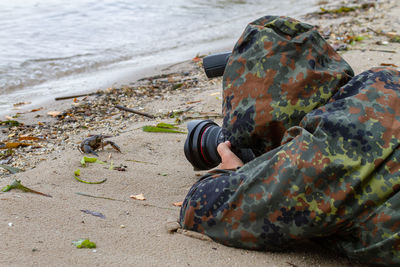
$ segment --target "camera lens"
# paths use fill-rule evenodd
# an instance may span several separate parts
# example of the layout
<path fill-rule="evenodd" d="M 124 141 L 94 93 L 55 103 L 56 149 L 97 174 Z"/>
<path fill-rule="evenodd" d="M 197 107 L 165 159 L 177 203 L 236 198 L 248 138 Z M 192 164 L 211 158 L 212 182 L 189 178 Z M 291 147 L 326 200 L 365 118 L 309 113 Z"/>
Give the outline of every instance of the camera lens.
<path fill-rule="evenodd" d="M 231 54 L 231 52 L 223 52 L 225 53 L 220 53 L 207 56 L 203 59 L 203 67 L 206 74 L 208 78 L 212 78 L 224 75 L 224 71 L 228 61 Z"/>
<path fill-rule="evenodd" d="M 224 136 L 222 132 L 222 128 L 217 125 L 217 124 L 210 120 L 195 120 L 189 122 L 187 126 L 188 130 L 188 134 L 187 138 L 185 142 L 184 149 L 185 155 L 188 161 L 193 165 L 195 169 L 201 170 L 205 170 L 210 169 L 217 166 L 221 161 L 221 159 L 217 151 L 218 144 L 225 141 Z"/>

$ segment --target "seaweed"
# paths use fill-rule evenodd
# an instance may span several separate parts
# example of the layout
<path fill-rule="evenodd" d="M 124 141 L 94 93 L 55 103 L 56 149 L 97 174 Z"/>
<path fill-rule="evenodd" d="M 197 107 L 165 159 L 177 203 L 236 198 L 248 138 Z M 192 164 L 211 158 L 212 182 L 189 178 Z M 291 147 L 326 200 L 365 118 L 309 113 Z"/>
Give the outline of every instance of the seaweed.
<path fill-rule="evenodd" d="M 51 197 L 53 196 L 37 191 L 33 190 L 21 184 L 21 181 L 19 180 L 14 179 L 14 181 L 9 185 L 8 185 L 1 189 L 2 192 L 7 192 L 13 189 L 18 189 L 24 192 L 28 192 L 37 194 L 42 195 L 47 197 Z"/>
<path fill-rule="evenodd" d="M 96 248 L 96 244 L 88 239 L 80 239 L 76 241 L 74 241 L 71 243 L 77 247 L 75 248 Z"/>
<path fill-rule="evenodd" d="M 174 125 L 166 123 L 159 123 L 155 126 L 143 126 L 142 129 L 143 131 L 148 132 L 156 132 L 173 133 L 181 133 L 186 134 L 186 132 L 181 131 L 180 132 L 178 127 Z"/>
<path fill-rule="evenodd" d="M 327 9 L 320 7 L 320 11 L 321 10 L 318 14 L 322 15 L 323 14 L 343 14 L 355 11 L 361 9 L 367 9 L 372 7 L 376 7 L 374 3 L 364 3 L 364 4 L 357 6 L 342 6 L 338 8 L 328 9 Z"/>
<path fill-rule="evenodd" d="M 11 173 L 12 174 L 19 173 L 17 172 L 22 172 L 23 170 L 18 168 L 2 164 L 0 164 L 0 167 L 5 169 Z"/>
<path fill-rule="evenodd" d="M 7 127 L 10 127 L 23 125 L 23 124 L 15 120 L 8 120 L 4 121 L 0 121 L 0 125 Z"/>
<path fill-rule="evenodd" d="M 78 176 L 80 176 L 80 169 L 78 169 L 74 172 L 74 176 L 77 181 L 87 184 L 101 184 L 105 182 L 106 180 L 107 182 L 107 178 L 104 179 L 100 181 L 92 182 L 86 181 L 79 178 Z"/>

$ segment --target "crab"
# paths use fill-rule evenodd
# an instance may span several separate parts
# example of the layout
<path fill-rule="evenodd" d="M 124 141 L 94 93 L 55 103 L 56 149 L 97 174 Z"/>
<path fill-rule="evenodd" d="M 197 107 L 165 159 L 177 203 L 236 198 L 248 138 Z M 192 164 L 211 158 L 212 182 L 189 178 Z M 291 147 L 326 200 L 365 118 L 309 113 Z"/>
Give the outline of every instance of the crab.
<path fill-rule="evenodd" d="M 112 136 L 98 135 L 93 135 L 83 141 L 78 148 L 81 153 L 90 153 L 95 155 L 98 156 L 98 154 L 94 151 L 100 148 L 104 149 L 104 146 L 109 145 L 110 145 L 116 150 L 121 153 L 120 147 L 113 142 L 114 141 L 105 140 L 103 139 L 108 138 Z"/>

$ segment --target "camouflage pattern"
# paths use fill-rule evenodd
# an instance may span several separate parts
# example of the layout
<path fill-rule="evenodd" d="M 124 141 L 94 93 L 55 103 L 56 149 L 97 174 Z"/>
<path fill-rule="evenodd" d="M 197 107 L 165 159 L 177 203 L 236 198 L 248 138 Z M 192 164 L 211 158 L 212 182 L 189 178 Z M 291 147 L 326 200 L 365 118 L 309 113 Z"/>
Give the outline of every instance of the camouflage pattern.
<path fill-rule="evenodd" d="M 375 68 L 357 75 L 338 89 L 326 88 L 322 80 L 336 88 L 344 81 L 334 76 L 327 80 L 320 79 L 312 94 L 307 94 L 295 86 L 297 93 L 286 99 L 288 88 L 276 86 L 280 79 L 266 82 L 268 93 L 277 96 L 263 99 L 263 109 L 256 107 L 254 116 L 266 116 L 270 127 L 273 120 L 282 127 L 284 133 L 267 138 L 266 144 L 278 144 L 275 148 L 259 156 L 236 171 L 218 170 L 203 176 L 190 190 L 183 203 L 180 220 L 182 227 L 202 233 L 225 245 L 248 249 L 267 250 L 284 250 L 305 240 L 318 239 L 323 243 L 336 248 L 349 258 L 369 263 L 400 266 L 400 71 L 388 68 Z M 268 94 L 256 88 L 252 95 L 245 82 L 230 81 L 226 78 L 224 91 L 229 93 L 230 87 L 237 86 L 235 93 L 240 91 L 239 84 L 250 93 L 240 96 L 249 99 L 236 102 L 232 100 L 241 95 L 224 94 L 226 117 L 224 123 L 225 130 L 235 132 L 229 125 L 234 125 L 244 133 L 247 129 L 253 133 L 258 120 L 248 116 L 238 124 L 234 114 L 240 114 L 238 109 L 258 105 L 254 100 Z M 288 77 L 300 72 L 295 69 L 282 76 L 278 71 L 273 77 Z M 328 63 L 338 67 L 344 63 L 338 58 Z M 231 59 L 226 73 L 231 73 L 236 63 Z M 310 88 L 308 84 L 303 85 L 305 92 Z M 269 88 L 275 88 L 278 92 L 272 92 Z M 281 103 L 277 97 L 284 97 Z M 351 72 L 345 67 L 349 77 Z M 259 76 L 269 80 L 268 76 Z"/>
<path fill-rule="evenodd" d="M 331 96 L 354 75 L 351 68 L 320 35 L 315 27 L 287 17 L 266 16 L 250 23 L 237 43 L 234 48 L 224 74 L 224 95 L 223 110 L 224 118 L 223 127 L 228 138 L 235 148 L 252 148 L 256 155 L 260 155 L 279 145 L 285 131 L 292 126 L 296 126 L 308 112 L 326 103 Z"/>

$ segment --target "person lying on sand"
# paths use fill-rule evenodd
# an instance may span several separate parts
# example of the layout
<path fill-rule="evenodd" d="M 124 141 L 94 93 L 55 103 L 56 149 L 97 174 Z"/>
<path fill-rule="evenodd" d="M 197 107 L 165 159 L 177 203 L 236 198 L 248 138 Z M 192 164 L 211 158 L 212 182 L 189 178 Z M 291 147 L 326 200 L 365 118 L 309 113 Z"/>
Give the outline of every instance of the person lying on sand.
<path fill-rule="evenodd" d="M 315 27 L 287 17 L 266 16 L 249 24 L 234 48 L 224 73 L 223 84 L 224 95 L 223 108 L 224 119 L 222 129 L 228 141 L 219 144 L 218 149 L 222 161 L 218 168 L 202 177 L 189 191 L 181 208 L 180 223 L 182 227 L 208 235 L 217 242 L 230 246 L 248 249 L 278 251 L 287 249 L 306 240 L 312 240 L 335 249 L 352 259 L 371 264 L 400 265 L 400 72 L 390 68 L 375 68 L 354 76 L 352 69 L 319 34 Z M 252 149 L 256 158 L 244 164 L 232 150 L 236 151 L 241 148 Z"/>

